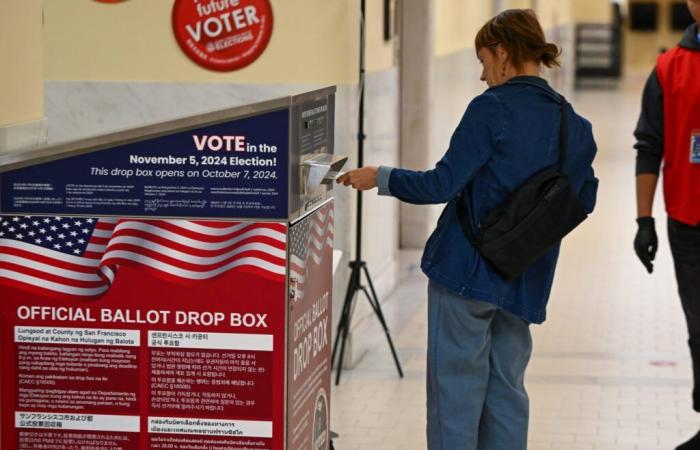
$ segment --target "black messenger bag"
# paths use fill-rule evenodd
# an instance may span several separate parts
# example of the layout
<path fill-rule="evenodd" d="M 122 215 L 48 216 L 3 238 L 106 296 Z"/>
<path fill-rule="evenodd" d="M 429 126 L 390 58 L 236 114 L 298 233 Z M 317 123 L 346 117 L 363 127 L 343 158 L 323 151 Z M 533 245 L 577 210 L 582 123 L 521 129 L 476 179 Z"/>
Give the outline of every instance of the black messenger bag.
<path fill-rule="evenodd" d="M 535 174 L 509 195 L 504 202 L 492 210 L 478 226 L 475 234 L 470 222 L 469 199 L 465 199 L 463 190 L 456 198 L 457 214 L 464 233 L 485 260 L 489 262 L 506 280 L 516 279 L 588 216 L 563 169 L 567 148 L 567 102 L 562 98 L 559 158 L 558 164 Z"/>

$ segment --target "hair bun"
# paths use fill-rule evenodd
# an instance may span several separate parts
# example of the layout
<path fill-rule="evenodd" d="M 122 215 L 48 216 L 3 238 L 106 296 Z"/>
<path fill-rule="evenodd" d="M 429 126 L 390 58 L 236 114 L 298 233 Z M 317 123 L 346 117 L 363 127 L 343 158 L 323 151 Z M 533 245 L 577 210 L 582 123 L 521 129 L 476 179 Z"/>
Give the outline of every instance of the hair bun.
<path fill-rule="evenodd" d="M 556 45 L 552 43 L 545 43 L 542 47 L 541 61 L 546 67 L 551 68 L 555 66 L 559 66 L 558 58 L 561 54 L 561 49 Z"/>

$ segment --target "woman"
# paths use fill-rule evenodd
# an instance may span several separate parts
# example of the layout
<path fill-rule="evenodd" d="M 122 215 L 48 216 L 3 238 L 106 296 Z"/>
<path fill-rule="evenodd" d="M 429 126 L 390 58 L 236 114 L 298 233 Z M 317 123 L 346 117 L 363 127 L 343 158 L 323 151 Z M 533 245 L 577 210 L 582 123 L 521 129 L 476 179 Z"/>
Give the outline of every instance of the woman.
<path fill-rule="evenodd" d="M 379 195 L 392 195 L 403 201 L 416 204 L 448 203 L 425 247 L 421 267 L 429 279 L 428 298 L 427 436 L 429 450 L 518 450 L 526 448 L 529 407 L 528 397 L 524 387 L 524 373 L 530 357 L 532 345 L 529 324 L 543 322 L 559 250 L 558 245 L 515 280 L 507 282 L 478 254 L 460 228 L 455 207 L 456 195 L 465 190 L 464 201 L 470 202 L 472 227 L 533 174 L 558 162 L 561 98 L 540 76 L 542 66 L 558 66 L 559 49 L 545 40 L 542 29 L 532 10 L 507 10 L 488 21 L 477 34 L 475 44 L 478 59 L 483 66 L 481 78 L 490 87 L 471 102 L 453 135 L 447 152 L 431 171 L 416 171 L 384 167 L 362 167 L 349 172 L 337 181 L 363 190 L 379 187 Z M 594 209 L 597 185 L 591 166 L 596 150 L 590 123 L 579 116 L 568 105 L 568 153 L 563 168 L 588 213 Z"/>

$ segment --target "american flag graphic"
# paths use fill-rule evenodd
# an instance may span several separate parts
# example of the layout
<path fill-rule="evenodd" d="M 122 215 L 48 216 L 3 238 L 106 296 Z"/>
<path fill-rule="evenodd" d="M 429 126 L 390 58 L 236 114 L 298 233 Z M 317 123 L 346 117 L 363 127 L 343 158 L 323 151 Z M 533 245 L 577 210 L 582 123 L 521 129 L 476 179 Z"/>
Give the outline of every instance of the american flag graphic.
<path fill-rule="evenodd" d="M 291 287 L 294 291 L 294 299 L 303 299 L 306 286 L 307 275 L 311 264 L 320 265 L 323 261 L 324 250 L 326 246 L 333 248 L 333 224 L 334 212 L 331 204 L 327 204 L 311 215 L 292 227 L 290 233 L 290 281 Z"/>
<path fill-rule="evenodd" d="M 105 293 L 114 281 L 120 265 L 137 266 L 164 278 L 177 281 L 194 281 L 207 280 L 232 270 L 246 271 L 277 280 L 284 280 L 286 265 L 286 225 L 277 223 L 260 223 L 170 220 L 13 216 L 0 216 L 0 283 L 43 294 L 65 296 L 96 297 Z"/>

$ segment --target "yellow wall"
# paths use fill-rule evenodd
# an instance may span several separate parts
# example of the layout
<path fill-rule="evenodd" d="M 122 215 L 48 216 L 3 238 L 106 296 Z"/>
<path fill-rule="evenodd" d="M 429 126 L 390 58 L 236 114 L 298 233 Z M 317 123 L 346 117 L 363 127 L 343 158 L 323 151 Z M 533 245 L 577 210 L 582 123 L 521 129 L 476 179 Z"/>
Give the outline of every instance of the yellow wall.
<path fill-rule="evenodd" d="M 474 37 L 483 24 L 491 17 L 491 2 L 484 0 L 472 1 L 456 0 L 436 0 L 435 7 L 435 24 L 434 51 L 436 56 L 441 56 L 459 51 L 474 46 Z"/>
<path fill-rule="evenodd" d="M 367 20 L 366 33 L 366 68 L 368 72 L 381 71 L 393 67 L 396 62 L 395 45 L 396 43 L 395 38 L 387 42 L 384 41 L 384 0 L 367 0 L 366 7 Z M 394 6 L 393 10 L 392 25 L 396 23 L 396 12 Z"/>
<path fill-rule="evenodd" d="M 538 0 L 536 9 L 536 13 L 542 27 L 546 32 L 547 30 L 563 26 L 571 25 L 574 21 L 574 8 L 571 1 L 557 0 Z"/>
<path fill-rule="evenodd" d="M 492 2 L 484 0 L 436 0 L 435 21 L 435 56 L 440 56 L 473 47 L 474 37 L 480 28 L 492 15 Z M 545 30 L 559 26 L 572 24 L 574 11 L 570 1 L 560 0 L 538 0 L 536 10 L 540 22 Z M 527 9 L 533 6 L 532 0 L 509 0 L 503 3 L 506 9 L 514 8 Z"/>
<path fill-rule="evenodd" d="M 505 3 L 505 8 L 508 9 L 527 9 L 532 8 L 533 4 L 533 0 L 506 0 Z"/>
<path fill-rule="evenodd" d="M 260 58 L 251 65 L 238 71 L 222 73 L 210 71 L 200 67 L 186 57 L 175 42 L 171 25 L 172 0 L 131 0 L 118 4 L 105 4 L 84 0 L 44 0 L 45 30 L 46 78 L 52 80 L 105 80 L 268 83 L 351 83 L 356 82 L 359 38 L 359 0 L 328 1 L 324 0 L 272 0 L 274 27 L 270 43 Z M 382 51 L 368 53 L 368 64 L 383 66 L 387 58 Z M 368 9 L 374 11 L 381 0 L 369 0 Z M 372 15 L 370 22 L 377 20 Z"/>
<path fill-rule="evenodd" d="M 43 90 L 42 14 L 40 0 L 0 0 L 0 53 L 3 59 L 3 70 L 0 70 L 0 126 L 41 119 L 44 115 Z"/>
<path fill-rule="evenodd" d="M 670 5 L 673 0 L 658 0 L 659 6 L 659 13 L 658 30 L 654 32 L 648 32 L 632 31 L 627 28 L 624 36 L 625 64 L 627 69 L 633 72 L 641 72 L 645 73 L 649 71 L 654 67 L 660 48 L 664 47 L 668 49 L 674 47 L 680 40 L 682 36 L 683 32 L 673 32 L 670 28 Z M 630 1 L 632 4 L 635 0 Z"/>
<path fill-rule="evenodd" d="M 573 0 L 574 16 L 576 23 L 611 23 L 613 18 L 612 15 L 612 0 Z"/>

